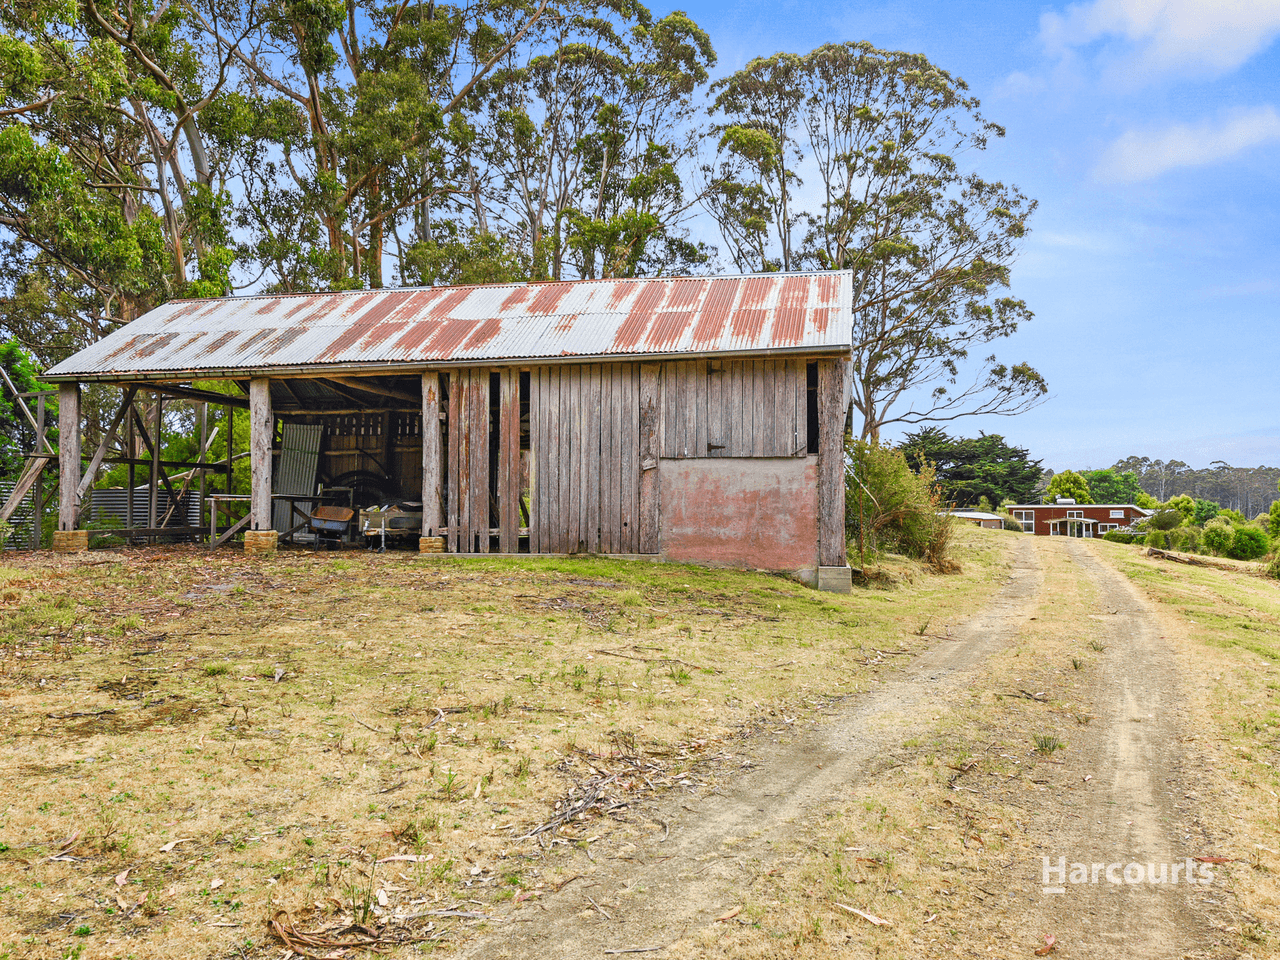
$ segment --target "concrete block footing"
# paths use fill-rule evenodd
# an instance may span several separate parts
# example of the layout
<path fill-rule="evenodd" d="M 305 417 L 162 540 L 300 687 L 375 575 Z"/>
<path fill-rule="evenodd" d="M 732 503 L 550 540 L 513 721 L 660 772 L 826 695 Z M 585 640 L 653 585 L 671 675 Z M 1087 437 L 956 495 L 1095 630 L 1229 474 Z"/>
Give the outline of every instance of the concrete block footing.
<path fill-rule="evenodd" d="M 419 542 L 419 547 L 420 553 L 445 553 L 445 537 L 420 537 Z"/>
<path fill-rule="evenodd" d="M 847 594 L 851 592 L 852 587 L 851 568 L 847 566 L 819 566 L 818 571 L 818 579 L 817 588 L 824 591 Z"/>

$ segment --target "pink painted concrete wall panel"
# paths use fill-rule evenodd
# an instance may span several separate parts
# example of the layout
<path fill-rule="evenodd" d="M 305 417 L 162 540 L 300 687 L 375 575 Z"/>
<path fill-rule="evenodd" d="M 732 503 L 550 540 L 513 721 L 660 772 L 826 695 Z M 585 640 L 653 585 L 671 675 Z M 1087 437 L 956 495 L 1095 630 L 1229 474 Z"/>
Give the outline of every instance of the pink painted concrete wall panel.
<path fill-rule="evenodd" d="M 792 458 L 662 459 L 659 466 L 660 500 L 660 552 L 666 559 L 756 569 L 792 572 L 817 568 L 817 462 L 815 457 Z"/>

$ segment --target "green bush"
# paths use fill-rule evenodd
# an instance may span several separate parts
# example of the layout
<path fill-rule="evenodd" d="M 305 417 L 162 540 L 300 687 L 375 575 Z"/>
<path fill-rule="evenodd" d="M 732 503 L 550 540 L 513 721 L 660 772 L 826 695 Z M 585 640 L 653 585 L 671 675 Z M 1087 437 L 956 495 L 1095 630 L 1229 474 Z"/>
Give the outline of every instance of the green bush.
<path fill-rule="evenodd" d="M 1197 499 L 1195 502 L 1194 522 L 1203 526 L 1210 520 L 1216 517 L 1220 510 L 1219 505 L 1214 502 L 1201 499 Z"/>
<path fill-rule="evenodd" d="M 847 533 L 858 542 L 859 551 L 875 552 L 882 548 L 922 560 L 940 570 L 955 570 L 955 563 L 947 556 L 953 520 L 945 511 L 932 467 L 925 464 L 918 473 L 912 471 L 901 450 L 853 439 L 846 446 L 846 505 Z"/>
<path fill-rule="evenodd" d="M 1273 578 L 1280 579 L 1280 549 L 1275 554 L 1266 569 L 1266 574 Z"/>
<path fill-rule="evenodd" d="M 1163 530 L 1153 528 L 1148 531 L 1144 541 L 1147 546 L 1159 549 L 1167 549 L 1169 545 L 1167 533 Z"/>
<path fill-rule="evenodd" d="M 1206 550 L 1215 555 L 1223 555 L 1230 547 L 1233 541 L 1234 533 L 1230 524 L 1225 518 L 1215 517 L 1205 524 L 1202 539 L 1203 546 Z"/>
<path fill-rule="evenodd" d="M 1186 527 L 1178 527 L 1168 532 L 1169 549 L 1184 552 L 1195 552 L 1198 545 L 1198 536 L 1194 528 Z"/>
<path fill-rule="evenodd" d="M 1241 526 L 1236 529 L 1227 553 L 1229 557 L 1241 560 L 1255 560 L 1267 554 L 1269 550 L 1269 539 L 1259 526 Z"/>
<path fill-rule="evenodd" d="M 1105 533 L 1102 538 L 1106 541 L 1111 542 L 1131 544 L 1136 543 L 1140 543 L 1144 541 L 1144 536 L 1140 533 L 1135 533 L 1131 531 L 1111 530 Z"/>
<path fill-rule="evenodd" d="M 1147 525 L 1150 529 L 1162 531 L 1172 530 L 1183 522 L 1183 515 L 1178 509 L 1166 509 L 1156 513 L 1148 519 Z"/>

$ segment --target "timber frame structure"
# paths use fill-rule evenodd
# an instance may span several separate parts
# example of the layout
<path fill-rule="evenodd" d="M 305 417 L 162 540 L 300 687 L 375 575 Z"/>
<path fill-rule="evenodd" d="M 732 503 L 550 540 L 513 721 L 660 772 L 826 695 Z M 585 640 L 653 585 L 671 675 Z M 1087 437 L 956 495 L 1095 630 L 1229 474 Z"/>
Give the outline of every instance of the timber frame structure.
<path fill-rule="evenodd" d="M 272 532 L 273 459 L 280 453 L 280 421 L 321 427 L 320 477 L 367 484 L 369 499 L 422 501 L 422 548 L 461 553 L 613 554 L 781 571 L 827 589 L 848 589 L 844 507 L 844 445 L 851 346 L 851 280 L 846 272 L 729 277 L 590 281 L 231 298 L 167 303 L 48 371 L 44 379 L 58 384 L 62 423 L 77 423 L 82 383 L 110 383 L 122 391 L 122 405 L 85 468 L 79 430 L 62 430 L 59 437 L 60 531 L 65 538 L 77 531 L 82 500 L 122 421 L 147 430 L 133 403 L 139 391 L 180 398 L 249 410 L 251 485 L 247 528 L 258 543 Z M 166 464 L 150 445 L 153 483 L 169 484 L 164 467 L 231 470 L 232 452 L 219 464 Z M 195 388 L 194 382 L 222 380 L 235 386 L 230 396 Z"/>

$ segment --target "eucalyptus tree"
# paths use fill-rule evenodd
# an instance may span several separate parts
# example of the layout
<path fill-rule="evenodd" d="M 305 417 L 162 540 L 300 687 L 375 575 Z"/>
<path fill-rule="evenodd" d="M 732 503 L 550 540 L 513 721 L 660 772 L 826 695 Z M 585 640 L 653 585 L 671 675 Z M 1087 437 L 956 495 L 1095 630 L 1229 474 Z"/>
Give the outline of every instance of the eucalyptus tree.
<path fill-rule="evenodd" d="M 1023 300 L 1001 295 L 1036 203 L 1014 187 L 986 180 L 960 163 L 966 154 L 983 151 L 1004 129 L 984 118 L 965 84 L 918 55 L 878 50 L 865 42 L 826 45 L 804 56 L 785 54 L 756 60 L 716 85 L 714 110 L 722 115 L 717 157 L 704 173 L 715 185 L 707 200 L 735 263 L 743 270 L 848 269 L 854 271 L 854 403 L 862 417 L 861 437 L 875 441 L 886 424 L 937 422 L 983 413 L 1015 414 L 1039 402 L 1047 391 L 1043 378 L 1026 363 L 1008 364 L 987 355 L 971 378 L 964 375 L 974 349 L 1010 335 L 1032 315 Z"/>
<path fill-rule="evenodd" d="M 226 63 L 206 60 L 184 31 L 186 15 L 178 6 L 88 0 L 77 6 L 28 0 L 0 5 L 0 228 L 5 246 L 1 322 L 46 363 L 172 295 L 220 294 L 226 290 L 231 259 L 223 217 L 226 198 L 205 146 L 198 119 L 220 93 Z"/>
<path fill-rule="evenodd" d="M 499 230 L 519 244 L 534 276 L 542 278 L 625 276 L 686 268 L 705 259 L 703 252 L 686 240 L 683 224 L 696 200 L 687 194 L 684 176 L 698 150 L 696 97 L 715 58 L 708 36 L 689 18 L 679 11 L 655 22 L 646 8 L 637 4 L 616 6 L 609 15 L 565 19 L 541 46 L 513 53 L 507 66 L 483 89 L 477 117 L 476 190 L 472 222 L 481 230 Z"/>

